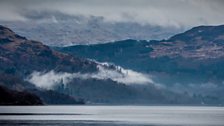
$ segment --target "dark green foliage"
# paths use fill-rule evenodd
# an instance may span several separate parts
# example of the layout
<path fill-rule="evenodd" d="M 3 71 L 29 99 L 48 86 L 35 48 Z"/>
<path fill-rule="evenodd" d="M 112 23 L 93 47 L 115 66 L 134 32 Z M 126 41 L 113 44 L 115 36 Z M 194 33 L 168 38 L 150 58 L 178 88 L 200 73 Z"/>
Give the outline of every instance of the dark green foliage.
<path fill-rule="evenodd" d="M 59 93 L 53 90 L 31 90 L 31 92 L 32 92 L 41 98 L 44 103 L 49 105 L 53 105 L 62 104 L 60 105 L 64 104 L 62 105 L 77 104 L 85 104 L 84 100 L 83 99 L 79 99 L 72 97 L 72 96 L 61 93 Z"/>
<path fill-rule="evenodd" d="M 0 86 L 0 105 L 41 105 L 43 104 L 41 100 L 37 96 L 26 91 L 17 91 L 8 89 L 2 86 Z"/>
<path fill-rule="evenodd" d="M 91 79 L 86 80 L 74 79 L 72 82 L 64 86 L 58 86 L 62 88 L 59 88 L 55 89 L 59 92 L 73 96 L 81 97 L 85 99 L 87 103 L 108 104 L 199 104 L 201 100 L 196 100 L 189 96 L 190 95 L 186 95 L 179 93 L 174 93 L 170 91 L 166 91 L 166 89 L 161 89 L 152 85 L 127 85 L 119 83 L 117 83 L 109 79 L 105 80 L 101 80 Z"/>

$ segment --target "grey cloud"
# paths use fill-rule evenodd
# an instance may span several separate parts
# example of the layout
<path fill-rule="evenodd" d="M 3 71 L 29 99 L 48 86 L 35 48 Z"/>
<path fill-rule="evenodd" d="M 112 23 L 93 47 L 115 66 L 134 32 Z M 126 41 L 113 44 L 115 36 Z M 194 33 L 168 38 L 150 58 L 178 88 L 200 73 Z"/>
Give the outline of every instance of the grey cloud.
<path fill-rule="evenodd" d="M 42 10 L 57 11 L 72 15 L 76 15 L 95 16 L 100 16 L 104 17 L 105 21 L 130 22 L 137 22 L 143 24 L 149 24 L 163 26 L 172 26 L 179 27 L 184 26 L 209 25 L 216 25 L 224 23 L 224 14 L 223 16 L 224 8 L 224 2 L 221 0 L 165 0 L 102 0 L 53 0 L 2 0 L 0 6 L 0 20 L 26 20 L 21 13 L 21 12 L 29 10 L 44 11 Z"/>

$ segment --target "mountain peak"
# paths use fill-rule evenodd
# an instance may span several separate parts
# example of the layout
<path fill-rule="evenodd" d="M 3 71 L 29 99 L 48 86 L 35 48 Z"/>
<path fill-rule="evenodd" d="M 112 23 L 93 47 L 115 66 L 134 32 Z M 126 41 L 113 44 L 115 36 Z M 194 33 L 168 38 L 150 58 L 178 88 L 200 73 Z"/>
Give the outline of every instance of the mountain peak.
<path fill-rule="evenodd" d="M 0 26 L 0 44 L 3 44 L 15 41 L 16 40 L 26 40 L 26 38 L 18 35 L 16 34 L 10 29 L 1 25 Z"/>
<path fill-rule="evenodd" d="M 10 29 L 1 25 L 0 26 L 0 36 L 2 37 L 7 35 L 7 36 L 11 35 L 15 35 L 15 33 Z"/>
<path fill-rule="evenodd" d="M 199 39 L 206 41 L 210 41 L 219 40 L 221 36 L 222 40 L 224 40 L 224 31 L 223 33 L 224 29 L 224 25 L 221 25 L 217 26 L 201 26 L 195 27 L 183 33 L 178 34 L 170 38 L 169 41 L 178 41 L 193 42 Z"/>

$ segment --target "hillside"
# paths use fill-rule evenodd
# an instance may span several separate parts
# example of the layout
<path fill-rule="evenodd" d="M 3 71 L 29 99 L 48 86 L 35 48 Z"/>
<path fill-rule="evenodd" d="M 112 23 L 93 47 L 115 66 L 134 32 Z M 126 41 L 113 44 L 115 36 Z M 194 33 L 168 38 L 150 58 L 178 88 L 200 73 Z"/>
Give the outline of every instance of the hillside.
<path fill-rule="evenodd" d="M 176 74 L 179 73 L 195 73 L 199 72 L 220 78 L 224 76 L 221 64 L 223 62 L 222 58 L 224 57 L 224 43 L 223 45 L 224 37 L 224 26 L 200 26 L 192 29 L 183 33 L 176 35 L 167 40 L 157 41 L 143 41 L 127 40 L 104 44 L 88 45 L 80 45 L 67 47 L 58 49 L 64 52 L 87 58 L 94 59 L 103 62 L 111 62 L 122 66 L 128 68 L 149 73 L 150 72 L 167 72 Z"/>
<path fill-rule="evenodd" d="M 15 69 L 14 73 L 24 75 L 30 74 L 33 70 L 39 71 L 43 70 L 47 71 L 53 69 L 56 71 L 72 72 L 76 72 L 78 71 L 83 72 L 88 71 L 92 71 L 96 70 L 96 64 L 93 63 L 86 60 L 84 60 L 70 56 L 66 54 L 60 53 L 56 51 L 51 50 L 48 46 L 43 45 L 41 42 L 30 40 L 28 40 L 24 37 L 19 36 L 9 29 L 4 27 L 0 26 L 0 52 L 0 58 L 1 62 L 0 67 L 0 71 L 5 71 Z"/>
<path fill-rule="evenodd" d="M 94 61 L 88 60 L 84 58 L 78 58 L 77 56 L 73 56 L 53 50 L 40 42 L 27 39 L 14 33 L 13 31 L 0 25 L 0 73 L 2 77 L 0 79 L 1 85 L 10 89 L 10 90 L 23 91 L 27 91 L 37 96 L 42 100 L 44 104 L 82 104 L 85 102 L 93 104 L 97 103 L 118 104 L 199 104 L 201 99 L 196 99 L 187 94 L 174 92 L 166 90 L 166 88 L 161 88 L 152 82 L 148 76 L 131 70 L 127 70 L 117 66 L 104 64 Z"/>
<path fill-rule="evenodd" d="M 85 60 L 73 57 L 66 54 L 60 53 L 56 51 L 51 50 L 49 47 L 44 45 L 40 42 L 28 40 L 24 37 L 20 36 L 16 34 L 11 30 L 5 27 L 0 26 L 0 76 L 1 74 L 0 80 L 0 84 L 5 87 L 9 88 L 9 92 L 12 90 L 20 91 L 21 92 L 25 91 L 40 97 L 44 104 L 77 104 L 75 103 L 81 104 L 75 98 L 68 95 L 62 94 L 54 91 L 50 91 L 37 87 L 31 83 L 26 81 L 27 77 L 34 71 L 48 71 L 53 69 L 59 72 L 78 72 L 76 71 L 83 72 L 89 72 L 96 71 L 96 64 L 92 62 Z"/>
<path fill-rule="evenodd" d="M 134 70 L 140 72 L 146 73 L 152 76 L 154 81 L 158 83 L 162 84 L 171 90 L 179 92 L 184 92 L 201 96 L 212 97 L 211 99 L 216 99 L 222 95 L 223 95 L 222 91 L 224 88 L 223 83 L 224 71 L 223 67 L 224 59 L 223 61 L 224 53 L 224 37 L 224 26 L 223 25 L 219 26 L 201 26 L 193 28 L 183 33 L 174 36 L 166 40 L 156 41 L 155 40 L 149 41 L 145 41 L 127 40 L 103 44 L 85 45 L 80 45 L 61 48 L 56 48 L 57 50 L 68 53 L 85 58 L 95 59 L 101 62 L 110 62 L 121 66 L 125 68 Z"/>

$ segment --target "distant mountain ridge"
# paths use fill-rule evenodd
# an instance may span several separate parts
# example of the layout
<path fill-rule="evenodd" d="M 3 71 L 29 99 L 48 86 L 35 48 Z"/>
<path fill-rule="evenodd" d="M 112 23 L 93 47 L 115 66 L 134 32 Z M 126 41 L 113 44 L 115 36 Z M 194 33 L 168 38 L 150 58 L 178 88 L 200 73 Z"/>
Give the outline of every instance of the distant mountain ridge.
<path fill-rule="evenodd" d="M 122 74 L 121 69 L 116 69 L 116 65 L 106 65 L 96 62 L 56 51 L 45 45 L 40 42 L 27 39 L 26 38 L 16 34 L 11 30 L 3 26 L 0 26 L 0 84 L 3 88 L 7 88 L 11 91 L 22 92 L 27 92 L 39 98 L 43 104 L 84 104 L 85 102 L 95 104 L 95 103 L 112 104 L 185 104 L 200 104 L 200 99 L 196 99 L 186 94 L 180 93 L 176 93 L 160 88 L 148 81 L 146 85 L 138 85 L 137 81 L 135 85 L 129 85 L 125 84 L 126 79 L 131 79 L 129 78 L 124 78 L 130 74 Z M 143 74 L 128 70 L 132 76 L 141 76 Z M 145 76 L 143 80 L 148 80 Z M 182 97 L 182 99 L 178 99 L 178 97 Z M 25 99 L 28 101 L 33 99 Z M 8 103 L 4 102 L 2 103 L 6 104 Z"/>
<path fill-rule="evenodd" d="M 218 100 L 220 102 L 224 101 L 221 97 L 223 95 L 222 90 L 224 89 L 223 80 L 224 74 L 224 70 L 223 66 L 224 62 L 223 58 L 224 56 L 224 24 L 219 26 L 201 26 L 193 28 L 183 33 L 175 35 L 167 40 L 163 40 L 159 41 L 155 40 L 147 41 L 143 40 L 139 41 L 130 39 L 128 40 L 121 41 L 103 44 L 85 45 L 80 45 L 61 48 L 56 48 L 57 50 L 68 53 L 85 58 L 95 59 L 101 62 L 110 62 L 121 66 L 125 68 L 135 70 L 139 72 L 147 73 L 153 76 L 155 81 L 163 84 L 170 88 L 171 90 L 184 92 L 208 97 L 209 100 L 214 99 Z"/>
<path fill-rule="evenodd" d="M 224 43 L 223 45 L 224 37 L 224 25 L 219 26 L 201 26 L 193 28 L 190 30 L 180 34 L 178 34 L 170 38 L 170 39 L 158 41 L 154 40 L 149 41 L 141 40 L 132 40 L 132 39 L 121 41 L 103 44 L 84 45 L 80 45 L 61 48 L 57 48 L 63 52 L 65 52 L 86 58 L 94 59 L 98 60 L 102 62 L 111 62 L 126 67 L 123 65 L 129 65 L 133 63 L 128 64 L 129 60 L 133 60 L 141 58 L 141 60 L 145 62 L 148 60 L 159 60 L 160 58 L 175 59 L 181 58 L 183 60 L 191 59 L 193 62 L 206 61 L 211 59 L 215 60 L 220 59 L 224 56 Z M 134 61 L 135 64 L 138 60 L 136 62 Z M 141 65 L 138 66 L 141 67 Z"/>
<path fill-rule="evenodd" d="M 138 23 L 132 22 L 111 22 L 105 21 L 103 17 L 90 16 L 88 17 L 77 15 L 76 16 L 68 15 L 59 12 L 43 11 L 31 11 L 27 12 L 20 13 L 28 20 L 26 21 L 0 21 L 0 23 L 12 29 L 17 33 L 23 36 L 25 36 L 29 39 L 42 41 L 45 45 L 56 46 L 67 46 L 81 44 L 105 43 L 105 42 L 122 40 L 127 39 L 148 39 L 146 40 L 155 39 L 159 39 L 166 38 L 176 33 L 183 31 L 181 28 L 165 27 L 156 26 L 148 24 L 143 25 Z"/>

